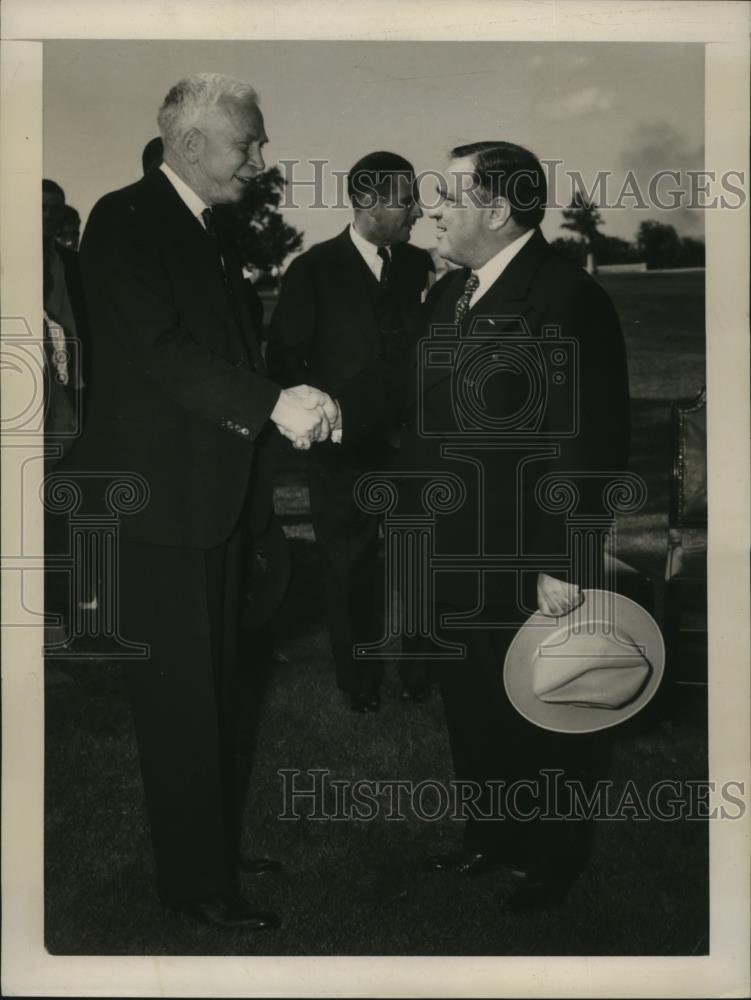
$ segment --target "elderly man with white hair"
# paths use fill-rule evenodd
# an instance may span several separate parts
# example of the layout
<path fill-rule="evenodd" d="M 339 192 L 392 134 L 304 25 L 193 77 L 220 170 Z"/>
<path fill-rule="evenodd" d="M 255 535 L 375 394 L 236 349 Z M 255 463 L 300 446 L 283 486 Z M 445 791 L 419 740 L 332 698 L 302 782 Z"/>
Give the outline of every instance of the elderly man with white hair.
<path fill-rule="evenodd" d="M 146 484 L 147 502 L 121 520 L 117 630 L 127 641 L 148 645 L 149 654 L 124 666 L 133 711 L 161 899 L 166 906 L 213 925 L 265 929 L 279 926 L 276 915 L 253 909 L 239 893 L 238 871 L 267 872 L 280 867 L 267 859 L 242 859 L 239 851 L 241 805 L 235 768 L 234 676 L 238 650 L 242 563 L 248 510 L 271 504 L 271 483 L 264 452 L 276 428 L 303 448 L 328 436 L 337 411 L 328 396 L 303 386 L 282 390 L 266 373 L 226 212 L 264 166 L 262 150 L 268 139 L 256 94 L 250 86 L 217 74 L 201 74 L 181 80 L 168 93 L 157 115 L 164 146 L 164 163 L 133 185 L 104 196 L 93 209 L 81 244 L 81 261 L 95 344 L 87 429 L 71 453 L 68 470 L 87 473 L 137 473 Z"/>

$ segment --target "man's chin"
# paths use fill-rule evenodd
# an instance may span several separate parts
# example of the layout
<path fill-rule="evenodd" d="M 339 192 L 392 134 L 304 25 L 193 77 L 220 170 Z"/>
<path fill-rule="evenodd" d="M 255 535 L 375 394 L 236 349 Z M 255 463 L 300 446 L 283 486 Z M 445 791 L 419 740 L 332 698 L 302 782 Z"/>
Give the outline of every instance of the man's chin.
<path fill-rule="evenodd" d="M 244 190 L 237 190 L 233 189 L 224 191 L 214 197 L 213 204 L 216 205 L 238 204 L 242 199 L 244 194 Z"/>
<path fill-rule="evenodd" d="M 441 258 L 459 266 L 463 266 L 461 261 L 457 260 L 450 247 L 441 244 L 439 241 L 436 248 Z"/>
<path fill-rule="evenodd" d="M 246 185 L 242 182 L 233 177 L 232 181 L 223 186 L 220 190 L 214 192 L 213 204 L 237 204 L 242 201 L 247 189 Z"/>

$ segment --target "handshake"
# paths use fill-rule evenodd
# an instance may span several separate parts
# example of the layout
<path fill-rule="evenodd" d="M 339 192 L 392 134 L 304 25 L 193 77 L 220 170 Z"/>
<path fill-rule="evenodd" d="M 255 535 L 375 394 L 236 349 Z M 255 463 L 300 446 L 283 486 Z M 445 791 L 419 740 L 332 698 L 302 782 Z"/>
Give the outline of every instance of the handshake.
<path fill-rule="evenodd" d="M 295 448 L 308 450 L 313 442 L 321 442 L 330 437 L 334 443 L 341 443 L 341 414 L 338 404 L 327 393 L 307 385 L 299 385 L 292 388 L 282 390 L 275 407 L 271 414 L 271 419 L 282 434 L 290 440 Z"/>

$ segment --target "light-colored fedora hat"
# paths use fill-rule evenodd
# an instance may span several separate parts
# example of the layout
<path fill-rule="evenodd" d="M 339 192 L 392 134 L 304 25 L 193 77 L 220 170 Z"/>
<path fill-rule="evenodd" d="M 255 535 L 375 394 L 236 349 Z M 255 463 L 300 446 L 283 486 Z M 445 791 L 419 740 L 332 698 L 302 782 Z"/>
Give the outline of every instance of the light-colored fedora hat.
<path fill-rule="evenodd" d="M 514 637 L 506 655 L 503 673 L 506 692 L 515 709 L 530 722 L 548 730 L 564 733 L 590 733 L 617 725 L 639 712 L 653 698 L 663 676 L 665 657 L 664 642 L 658 625 L 644 608 L 624 596 L 602 590 L 584 590 L 582 603 L 566 616 L 552 618 L 537 612 L 528 619 Z"/>

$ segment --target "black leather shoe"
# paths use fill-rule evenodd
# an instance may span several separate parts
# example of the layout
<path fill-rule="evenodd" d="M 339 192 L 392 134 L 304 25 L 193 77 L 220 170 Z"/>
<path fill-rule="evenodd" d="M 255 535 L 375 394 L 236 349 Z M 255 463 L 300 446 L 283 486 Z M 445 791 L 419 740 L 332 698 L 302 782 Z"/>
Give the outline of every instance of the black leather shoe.
<path fill-rule="evenodd" d="M 282 871 L 282 867 L 281 863 L 273 859 L 264 857 L 256 858 L 250 858 L 240 857 L 237 861 L 237 866 L 239 870 L 247 874 L 260 875 L 275 874 Z"/>
<path fill-rule="evenodd" d="M 431 688 L 429 683 L 425 682 L 419 684 L 409 685 L 403 685 L 401 690 L 400 699 L 403 703 L 412 702 L 420 703 L 426 701 L 430 695 Z"/>
<path fill-rule="evenodd" d="M 242 928 L 252 930 L 272 930 L 280 927 L 280 921 L 277 915 L 271 912 L 256 910 L 241 896 L 235 895 L 230 897 L 188 902 L 173 905 L 168 908 L 173 911 L 197 920 L 209 926 L 225 928 Z"/>
<path fill-rule="evenodd" d="M 432 856 L 427 859 L 427 866 L 431 871 L 452 872 L 473 876 L 482 874 L 500 866 L 501 862 L 493 856 L 480 852 L 472 852 L 465 850 L 461 850 L 453 852 Z"/>
<path fill-rule="evenodd" d="M 350 706 L 353 711 L 363 714 L 374 713 L 379 711 L 381 704 L 380 692 L 365 693 L 367 694 L 353 693 L 350 696 Z"/>
<path fill-rule="evenodd" d="M 517 886 L 507 902 L 509 910 L 516 914 L 531 912 L 560 903 L 568 893 L 574 881 L 574 876 L 555 877 L 538 875 L 532 872 L 517 879 Z"/>

